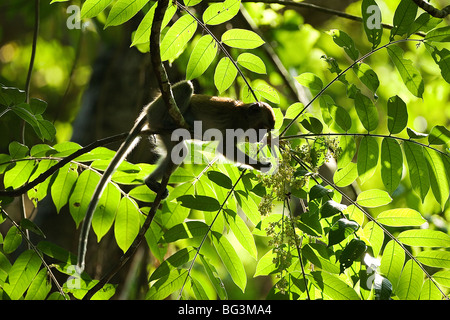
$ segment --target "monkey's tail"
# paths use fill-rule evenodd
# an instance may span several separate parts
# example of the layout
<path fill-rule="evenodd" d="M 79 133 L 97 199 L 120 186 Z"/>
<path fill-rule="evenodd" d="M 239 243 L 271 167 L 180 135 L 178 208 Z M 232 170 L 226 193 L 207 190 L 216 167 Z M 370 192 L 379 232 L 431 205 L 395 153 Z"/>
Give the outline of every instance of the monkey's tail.
<path fill-rule="evenodd" d="M 95 210 L 104 190 L 117 168 L 123 160 L 134 147 L 139 140 L 139 136 L 146 122 L 146 114 L 142 113 L 138 119 L 125 140 L 121 145 L 116 154 L 110 163 L 102 176 L 100 181 L 97 185 L 90 202 L 81 228 L 78 247 L 77 267 L 77 271 L 80 275 L 85 267 L 85 258 L 87 250 L 87 244 L 93 216 Z"/>

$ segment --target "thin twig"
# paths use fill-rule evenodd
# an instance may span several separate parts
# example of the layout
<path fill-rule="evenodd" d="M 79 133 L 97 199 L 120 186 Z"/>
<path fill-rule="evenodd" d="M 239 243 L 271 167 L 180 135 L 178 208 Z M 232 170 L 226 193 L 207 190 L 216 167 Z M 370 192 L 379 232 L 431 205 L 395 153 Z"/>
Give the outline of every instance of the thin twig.
<path fill-rule="evenodd" d="M 42 262 L 48 273 L 53 282 L 57 288 L 59 292 L 64 298 L 65 300 L 69 300 L 68 299 L 59 283 L 51 270 L 50 266 L 47 264 L 41 253 L 37 248 L 31 241 L 29 237 L 19 225 L 11 218 L 7 212 L 2 209 L 4 208 L 0 208 L 2 215 L 4 215 L 13 225 L 15 227 L 20 231 L 23 237 L 24 237 L 30 248 L 32 250 L 35 252 Z"/>

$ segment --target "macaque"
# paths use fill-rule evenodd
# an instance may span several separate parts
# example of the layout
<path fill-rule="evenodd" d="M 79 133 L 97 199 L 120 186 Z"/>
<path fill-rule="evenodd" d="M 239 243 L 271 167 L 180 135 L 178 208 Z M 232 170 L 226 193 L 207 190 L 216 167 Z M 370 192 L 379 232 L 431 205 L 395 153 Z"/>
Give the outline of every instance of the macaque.
<path fill-rule="evenodd" d="M 274 128 L 275 120 L 273 110 L 267 103 L 259 102 L 246 104 L 232 99 L 198 94 L 193 94 L 193 87 L 191 81 L 182 81 L 172 87 L 173 96 L 177 105 L 187 124 L 191 128 L 200 124 L 201 130 L 194 130 L 194 135 L 187 138 L 194 140 L 200 140 L 204 141 L 219 140 L 218 151 L 231 161 L 242 163 L 260 171 L 269 170 L 271 166 L 270 162 L 265 163 L 250 157 L 238 149 L 236 144 L 246 138 L 251 143 L 259 142 Z M 172 158 L 172 150 L 181 144 L 181 149 L 186 148 L 183 141 L 180 141 L 180 136 L 174 138 L 174 132 L 179 129 L 169 113 L 163 99 L 159 96 L 144 108 L 126 139 L 122 144 L 103 175 L 95 191 L 87 211 L 81 230 L 78 257 L 78 270 L 80 274 L 84 268 L 84 257 L 86 252 L 87 238 L 95 208 L 105 187 L 120 164 L 137 143 L 142 132 L 147 131 L 157 134 L 166 153 L 159 162 L 156 169 L 145 179 L 145 183 L 153 192 L 159 192 L 161 188 L 160 180 L 164 174 L 172 174 L 180 163 L 183 157 L 174 162 Z M 167 188 L 163 193 L 163 198 L 167 197 L 168 193 Z"/>

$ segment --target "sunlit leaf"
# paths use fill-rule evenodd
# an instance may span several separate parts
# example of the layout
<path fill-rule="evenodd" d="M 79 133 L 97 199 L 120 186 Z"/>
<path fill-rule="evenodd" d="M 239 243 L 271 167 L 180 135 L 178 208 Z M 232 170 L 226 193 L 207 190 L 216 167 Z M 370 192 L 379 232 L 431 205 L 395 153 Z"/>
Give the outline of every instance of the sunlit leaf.
<path fill-rule="evenodd" d="M 400 209 L 395 209 L 387 210 L 382 212 L 377 215 L 376 220 L 380 223 L 385 225 L 397 227 L 400 226 L 420 226 L 427 221 L 422 217 L 420 213 L 413 209 L 407 208 L 402 208 Z"/>
<path fill-rule="evenodd" d="M 374 189 L 370 189 L 372 190 L 367 190 L 360 193 L 357 198 L 357 203 L 362 206 L 365 207 L 377 207 L 385 205 L 391 202 L 393 200 L 392 199 L 386 191 L 382 190 Z"/>
<path fill-rule="evenodd" d="M 55 205 L 57 212 L 60 212 L 61 209 L 68 201 L 73 188 L 77 180 L 78 176 L 77 172 L 72 169 L 71 168 L 70 164 L 65 165 L 65 166 L 58 170 L 56 177 L 51 186 L 50 192 L 51 192 L 52 199 Z"/>
<path fill-rule="evenodd" d="M 136 204 L 130 199 L 126 197 L 123 197 L 118 208 L 114 225 L 114 233 L 117 244 L 123 252 L 127 251 L 130 246 L 138 234 L 140 226 L 140 220 L 141 216 Z"/>
<path fill-rule="evenodd" d="M 161 300 L 167 298 L 171 294 L 178 290 L 180 290 L 184 282 L 187 275 L 188 270 L 182 270 L 174 269 L 167 275 L 157 280 L 150 288 L 146 296 L 146 300 Z"/>
<path fill-rule="evenodd" d="M 227 240 L 225 236 L 216 232 L 212 232 L 211 236 L 212 242 L 217 252 L 229 273 L 235 284 L 244 292 L 246 287 L 247 281 L 246 273 L 242 262 L 240 258 L 229 241 Z"/>
<path fill-rule="evenodd" d="M 139 12 L 142 8 L 149 0 L 119 0 L 115 2 L 108 15 L 107 19 L 105 23 L 105 28 L 112 26 L 116 26 L 124 23 L 130 19 Z"/>
<path fill-rule="evenodd" d="M 82 19 L 95 17 L 96 16 L 106 8 L 112 1 L 113 0 L 86 0 L 83 4 L 82 8 L 81 9 L 81 17 Z"/>
<path fill-rule="evenodd" d="M 420 267 L 412 260 L 408 260 L 403 268 L 402 273 L 399 280 L 397 289 L 395 291 L 396 295 L 402 300 L 418 300 L 419 298 L 421 289 L 423 284 L 424 274 Z"/>
<path fill-rule="evenodd" d="M 187 43 L 193 36 L 197 28 L 197 23 L 192 16 L 188 15 L 184 15 L 175 22 L 170 28 L 167 32 L 162 41 L 160 46 L 161 54 L 161 61 L 171 60 L 175 59 L 184 49 Z"/>
<path fill-rule="evenodd" d="M 445 164 L 442 155 L 433 150 L 424 147 L 423 151 L 427 162 L 431 188 L 436 200 L 440 205 L 443 211 L 446 203 L 450 195 L 450 191 L 449 180 L 445 178 L 446 174 Z"/>
<path fill-rule="evenodd" d="M 391 134 L 395 134 L 399 133 L 406 127 L 408 120 L 408 116 L 407 109 L 406 105 L 400 97 L 396 95 L 390 98 L 387 103 L 388 123 L 388 129 Z"/>
<path fill-rule="evenodd" d="M 255 55 L 254 54 L 245 52 L 245 53 L 240 54 L 237 59 L 237 63 L 249 70 L 256 73 L 261 74 L 266 74 L 266 68 L 264 63 L 262 59 Z"/>
<path fill-rule="evenodd" d="M 355 181 L 358 175 L 357 168 L 357 164 L 353 162 L 349 162 L 346 166 L 342 168 L 338 168 L 334 174 L 333 178 L 333 182 L 339 187 L 343 187 L 349 185 Z"/>
<path fill-rule="evenodd" d="M 368 132 L 373 131 L 377 128 L 378 124 L 378 113 L 377 109 L 370 98 L 358 92 L 355 97 L 355 108 L 359 119 L 364 127 Z"/>
<path fill-rule="evenodd" d="M 325 272 L 313 271 L 315 272 L 311 272 L 314 281 L 314 285 L 319 289 L 327 296 L 334 300 L 358 300 L 360 299 L 354 289 L 347 284 L 335 275 Z"/>
<path fill-rule="evenodd" d="M 414 143 L 410 142 L 404 142 L 404 150 L 409 170 L 409 175 L 411 182 L 412 187 L 414 191 L 418 194 L 422 201 L 423 201 L 429 190 L 430 186 L 429 174 L 427 164 L 422 147 Z"/>
<path fill-rule="evenodd" d="M 235 79 L 237 74 L 237 70 L 231 61 L 228 57 L 223 57 L 219 62 L 216 67 L 214 75 L 214 83 L 220 94 L 226 90 L 231 86 Z"/>
<path fill-rule="evenodd" d="M 204 11 L 202 19 L 205 24 L 213 25 L 217 25 L 225 22 L 231 19 L 239 12 L 241 0 L 226 0 L 223 2 L 210 4 L 208 8 Z"/>
<path fill-rule="evenodd" d="M 198 77 L 204 73 L 215 58 L 217 51 L 217 46 L 213 38 L 209 35 L 205 35 L 198 41 L 189 59 L 186 72 L 186 79 L 190 80 Z"/>
<path fill-rule="evenodd" d="M 355 45 L 355 44 L 352 38 L 346 33 L 340 30 L 334 29 L 328 32 L 332 37 L 334 42 L 339 46 L 342 47 L 349 57 L 353 60 L 357 60 L 359 56 L 359 52 Z"/>
<path fill-rule="evenodd" d="M 376 92 L 378 88 L 380 83 L 377 75 L 367 64 L 363 63 L 358 63 L 353 66 L 353 70 L 364 85 L 373 92 L 375 93 Z"/>
<path fill-rule="evenodd" d="M 418 6 L 410 0 L 402 0 L 396 9 L 394 14 L 393 23 L 394 27 L 391 31 L 390 40 L 393 40 L 396 35 L 401 36 L 408 33 L 416 17 Z"/>
<path fill-rule="evenodd" d="M 450 42 L 450 26 L 444 26 L 446 27 L 439 28 L 431 31 L 426 35 L 425 40 L 439 42 Z"/>
<path fill-rule="evenodd" d="M 229 46 L 234 48 L 247 49 L 253 49 L 261 46 L 264 42 L 259 35 L 252 31 L 243 29 L 239 29 L 235 28 L 236 29 L 231 29 L 227 31 L 222 35 L 221 39 L 223 43 Z"/>
<path fill-rule="evenodd" d="M 401 247 L 393 240 L 389 241 L 383 250 L 383 254 L 381 259 L 380 270 L 381 274 L 387 277 L 392 284 L 395 292 L 400 277 L 405 259 L 405 253 Z"/>
<path fill-rule="evenodd" d="M 427 229 L 415 229 L 413 230 L 408 230 L 401 232 L 398 236 L 398 240 L 407 245 L 413 246 L 424 247 L 450 247 L 450 236 L 440 231 L 433 230 Z"/>
<path fill-rule="evenodd" d="M 416 258 L 422 263 L 429 266 L 439 268 L 450 268 L 450 252 L 448 251 L 434 250 L 426 250 L 419 252 L 416 256 Z"/>
<path fill-rule="evenodd" d="M 400 75 L 403 81 L 407 88 L 411 93 L 417 97 L 422 98 L 424 90 L 424 83 L 422 77 L 413 64 L 411 60 L 403 58 L 403 50 L 399 46 L 395 45 L 390 45 L 387 49 L 389 55 Z M 416 4 L 411 4 L 414 6 Z M 410 2 L 409 0 L 405 1 Z"/>
<path fill-rule="evenodd" d="M 376 139 L 370 136 L 364 136 L 361 140 L 359 146 L 357 161 L 357 166 L 359 178 L 362 184 L 366 181 L 372 177 L 377 167 L 379 156 L 379 147 Z"/>

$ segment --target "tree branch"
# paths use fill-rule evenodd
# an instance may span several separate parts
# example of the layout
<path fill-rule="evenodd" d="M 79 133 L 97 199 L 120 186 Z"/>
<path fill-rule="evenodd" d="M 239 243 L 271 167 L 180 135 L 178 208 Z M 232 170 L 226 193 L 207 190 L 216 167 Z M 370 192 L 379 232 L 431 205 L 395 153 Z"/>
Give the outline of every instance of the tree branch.
<path fill-rule="evenodd" d="M 446 16 L 450 14 L 450 5 L 447 6 L 441 10 L 438 9 L 434 7 L 428 3 L 422 0 L 413 0 L 414 3 L 432 16 L 438 18 L 445 18 Z"/>

